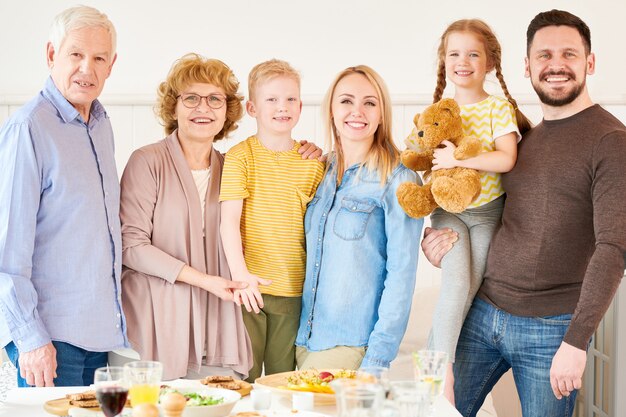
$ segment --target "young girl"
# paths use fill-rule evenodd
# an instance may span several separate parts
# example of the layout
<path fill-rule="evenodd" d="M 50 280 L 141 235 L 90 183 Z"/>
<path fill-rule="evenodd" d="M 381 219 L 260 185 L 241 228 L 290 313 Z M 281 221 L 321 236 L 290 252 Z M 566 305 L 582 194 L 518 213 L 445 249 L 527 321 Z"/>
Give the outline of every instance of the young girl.
<path fill-rule="evenodd" d="M 341 368 L 356 369 L 360 366 L 387 366 L 395 357 L 407 325 L 415 281 L 418 248 L 415 233 L 420 233 L 424 220 L 407 217 L 396 199 L 396 188 L 404 181 L 418 181 L 417 175 L 399 163 L 399 152 L 391 138 L 391 104 L 387 90 L 380 76 L 368 66 L 349 67 L 339 74 L 329 88 L 323 107 L 331 150 L 326 173 L 307 209 L 305 220 L 307 255 L 300 324 L 296 341 L 296 357 L 299 368 Z"/>
<path fill-rule="evenodd" d="M 478 198 L 462 213 L 453 214 L 437 208 L 430 217 L 434 228 L 451 228 L 458 233 L 459 239 L 452 249 L 442 260 L 442 277 L 441 292 L 435 310 L 430 342 L 430 348 L 447 352 L 450 358 L 444 394 L 454 404 L 454 379 L 452 371 L 457 342 L 463 321 L 482 282 L 490 240 L 501 217 L 504 199 L 500 174 L 512 169 L 516 161 L 517 145 L 522 133 L 530 128 L 530 121 L 518 110 L 516 101 L 510 96 L 501 71 L 501 47 L 491 28 L 480 19 L 454 21 L 443 33 L 438 50 L 438 80 L 433 102 L 441 100 L 447 79 L 454 84 L 454 98 L 461 107 L 464 134 L 478 138 L 481 142 L 483 152 L 477 156 L 466 160 L 456 160 L 453 154 L 455 146 L 448 142 L 434 153 L 433 170 L 458 167 L 472 168 L 480 171 L 482 191 Z M 489 95 L 484 88 L 485 76 L 493 70 L 507 99 Z"/>

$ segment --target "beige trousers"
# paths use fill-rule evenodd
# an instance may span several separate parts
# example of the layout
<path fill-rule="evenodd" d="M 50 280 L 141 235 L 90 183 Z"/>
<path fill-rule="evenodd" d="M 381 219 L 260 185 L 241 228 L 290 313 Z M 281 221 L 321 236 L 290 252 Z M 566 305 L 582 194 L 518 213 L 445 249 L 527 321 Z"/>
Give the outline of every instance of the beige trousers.
<path fill-rule="evenodd" d="M 359 368 L 366 352 L 366 347 L 339 346 L 329 349 L 321 351 L 308 351 L 305 347 L 296 346 L 296 358 L 298 369 L 348 369 L 355 370 Z"/>

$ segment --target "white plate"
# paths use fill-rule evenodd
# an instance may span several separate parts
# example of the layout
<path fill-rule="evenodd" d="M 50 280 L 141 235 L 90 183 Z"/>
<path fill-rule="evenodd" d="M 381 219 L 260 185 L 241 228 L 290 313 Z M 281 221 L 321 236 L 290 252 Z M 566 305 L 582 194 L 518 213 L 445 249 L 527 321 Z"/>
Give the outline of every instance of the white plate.
<path fill-rule="evenodd" d="M 205 395 L 209 395 L 215 397 L 221 397 L 224 401 L 220 404 L 204 406 L 187 406 L 183 411 L 183 417 L 221 417 L 229 415 L 237 402 L 242 397 L 239 393 L 231 390 L 207 387 L 203 385 L 199 386 L 193 381 L 181 381 L 174 384 L 169 384 L 170 387 L 175 389 L 183 394 L 190 392 L 196 392 Z"/>

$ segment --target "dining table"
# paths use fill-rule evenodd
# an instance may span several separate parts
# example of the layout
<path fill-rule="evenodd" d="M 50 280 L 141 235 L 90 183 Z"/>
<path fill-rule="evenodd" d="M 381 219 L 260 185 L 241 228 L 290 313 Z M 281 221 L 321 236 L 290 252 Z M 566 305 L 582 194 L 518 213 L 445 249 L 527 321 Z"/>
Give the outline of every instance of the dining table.
<path fill-rule="evenodd" d="M 4 403 L 0 404 L 0 417 L 52 417 L 53 415 L 48 413 L 43 406 L 46 401 L 62 398 L 67 394 L 85 391 L 90 387 L 75 387 L 15 388 L 8 391 Z M 270 408 L 272 416 L 281 417 L 314 417 L 337 416 L 336 407 L 332 405 L 315 405 L 312 412 L 292 412 L 291 395 L 284 395 L 273 393 Z M 439 396 L 435 402 L 434 409 L 434 417 L 460 417 L 461 415 L 443 396 Z M 239 412 L 254 411 L 250 396 L 246 396 L 237 402 L 230 415 L 233 416 Z M 103 413 L 76 408 L 72 408 L 69 413 L 71 417 L 104 417 Z M 131 415 L 133 413 L 126 412 L 122 416 Z"/>

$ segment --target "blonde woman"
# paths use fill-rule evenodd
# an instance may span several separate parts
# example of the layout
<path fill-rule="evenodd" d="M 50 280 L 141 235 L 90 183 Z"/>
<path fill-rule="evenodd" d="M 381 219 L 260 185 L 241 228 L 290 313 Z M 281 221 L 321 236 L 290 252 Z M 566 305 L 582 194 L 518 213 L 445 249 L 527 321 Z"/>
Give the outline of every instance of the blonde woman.
<path fill-rule="evenodd" d="M 301 318 L 296 343 L 298 368 L 341 368 L 356 369 L 360 366 L 388 366 L 395 357 L 407 325 L 415 281 L 419 236 L 424 221 L 407 217 L 396 200 L 395 192 L 399 184 L 406 181 L 419 181 L 415 173 L 399 164 L 399 152 L 391 138 L 391 104 L 385 84 L 379 75 L 367 66 L 345 68 L 336 78 L 327 92 L 323 105 L 331 151 L 325 176 L 307 210 L 305 221 L 307 260 Z"/>

